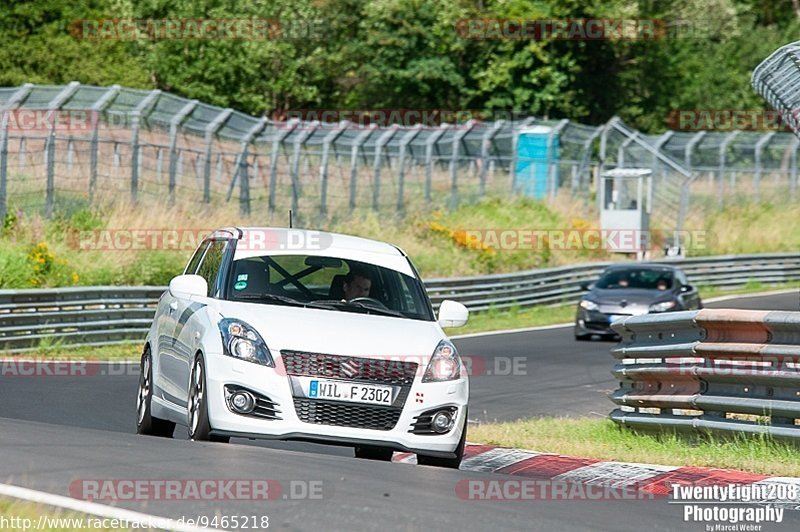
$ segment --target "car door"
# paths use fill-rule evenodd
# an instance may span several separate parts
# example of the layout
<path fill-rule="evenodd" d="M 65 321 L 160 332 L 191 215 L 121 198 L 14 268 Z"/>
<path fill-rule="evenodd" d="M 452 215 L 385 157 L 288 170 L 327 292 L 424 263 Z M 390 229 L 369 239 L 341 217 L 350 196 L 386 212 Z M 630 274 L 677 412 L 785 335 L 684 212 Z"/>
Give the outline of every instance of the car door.
<path fill-rule="evenodd" d="M 174 333 L 177 321 L 177 310 L 181 302 L 166 289 L 159 302 L 156 327 L 157 333 L 156 343 L 158 356 L 154 359 L 154 382 L 156 395 L 170 402 L 184 406 L 179 400 L 181 384 L 177 379 L 182 373 L 180 369 L 181 360 L 176 351 Z M 211 242 L 205 239 L 198 247 L 187 264 L 183 274 L 194 274 Z"/>
<path fill-rule="evenodd" d="M 203 311 L 207 305 L 207 298 L 217 296 L 221 286 L 220 272 L 226 252 L 229 246 L 227 239 L 211 240 L 195 273 L 201 276 L 207 281 L 208 290 L 206 297 L 193 299 L 185 298 L 176 298 L 175 321 L 172 335 L 174 339 L 175 367 L 174 381 L 178 389 L 176 398 L 182 406 L 186 406 L 188 399 L 188 391 L 192 366 L 197 347 L 197 341 L 204 333 L 203 328 L 209 325 Z"/>

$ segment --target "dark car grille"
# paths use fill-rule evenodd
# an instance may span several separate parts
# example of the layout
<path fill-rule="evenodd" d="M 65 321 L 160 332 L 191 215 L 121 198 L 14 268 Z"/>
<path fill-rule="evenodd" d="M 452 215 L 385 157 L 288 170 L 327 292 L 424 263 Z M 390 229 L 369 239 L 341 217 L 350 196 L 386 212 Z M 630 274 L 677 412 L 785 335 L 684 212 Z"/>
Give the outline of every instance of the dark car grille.
<path fill-rule="evenodd" d="M 366 381 L 371 383 L 393 385 L 411 385 L 417 372 L 418 364 L 414 362 L 375 359 L 283 350 L 281 354 L 288 375 L 336 378 L 354 381 Z"/>
<path fill-rule="evenodd" d="M 393 429 L 397 423 L 401 413 L 401 408 L 388 407 L 369 405 L 358 405 L 300 398 L 294 398 L 294 404 L 298 417 L 303 422 L 316 424 L 342 426 L 387 431 Z"/>

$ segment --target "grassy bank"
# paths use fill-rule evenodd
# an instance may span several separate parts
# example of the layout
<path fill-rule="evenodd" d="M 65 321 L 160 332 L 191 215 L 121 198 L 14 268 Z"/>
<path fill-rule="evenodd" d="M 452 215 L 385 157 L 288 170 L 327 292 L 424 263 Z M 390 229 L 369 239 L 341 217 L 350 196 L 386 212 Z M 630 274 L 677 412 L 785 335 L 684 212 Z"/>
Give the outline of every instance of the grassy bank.
<path fill-rule="evenodd" d="M 486 424 L 470 427 L 469 438 L 471 442 L 574 456 L 616 461 L 736 469 L 760 474 L 782 476 L 800 476 L 800 454 L 797 446 L 764 438 L 754 438 L 722 439 L 709 436 L 699 437 L 684 437 L 673 434 L 655 435 L 637 433 L 626 428 L 621 428 L 605 418 L 542 418 L 508 423 Z"/>
<path fill-rule="evenodd" d="M 89 529 L 104 531 L 128 531 L 130 528 L 111 528 L 94 525 L 103 523 L 100 518 L 27 502 L 4 498 L 0 498 L 0 516 L 6 520 L 7 526 L 2 529 L 6 531 L 12 531 L 25 532 L 36 529 L 42 519 L 41 524 L 44 528 L 40 529 L 54 532 L 75 532 Z M 109 519 L 106 524 L 113 524 Z"/>
<path fill-rule="evenodd" d="M 5 219 L 0 237 L 0 288 L 26 288 L 82 285 L 163 284 L 180 271 L 202 235 L 214 228 L 232 225 L 284 225 L 286 220 L 255 215 L 244 221 L 235 206 L 207 210 L 151 205 L 144 209 L 127 206 L 104 209 L 94 209 L 78 205 L 59 212 L 50 221 L 37 214 L 12 210 Z M 623 260 L 625 256 L 596 249 L 562 246 L 544 239 L 535 245 L 504 246 L 496 239 L 502 230 L 525 231 L 579 231 L 598 227 L 595 213 L 583 218 L 581 206 L 565 198 L 548 203 L 522 198 L 511 200 L 490 199 L 450 211 L 416 211 L 402 219 L 367 213 L 344 219 L 304 222 L 306 227 L 352 234 L 391 242 L 403 248 L 412 258 L 424 278 L 475 275 L 523 270 L 600 260 Z M 800 228 L 794 223 L 793 210 L 783 205 L 762 204 L 755 206 L 732 206 L 720 212 L 707 215 L 694 229 L 705 229 L 704 247 L 688 249 L 690 255 L 800 250 Z M 177 230 L 179 245 L 143 244 L 132 250 L 123 240 L 122 245 L 108 239 L 118 230 Z M 663 237 L 656 230 L 654 240 L 657 245 Z M 484 236 L 477 240 L 475 230 Z"/>

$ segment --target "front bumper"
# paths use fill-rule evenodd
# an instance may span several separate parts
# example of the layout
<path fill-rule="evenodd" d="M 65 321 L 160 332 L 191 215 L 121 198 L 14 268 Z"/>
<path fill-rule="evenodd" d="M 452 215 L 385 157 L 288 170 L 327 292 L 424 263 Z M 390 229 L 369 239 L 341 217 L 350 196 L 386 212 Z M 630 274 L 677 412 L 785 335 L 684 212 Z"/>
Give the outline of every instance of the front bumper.
<path fill-rule="evenodd" d="M 466 407 L 468 400 L 468 381 L 464 379 L 439 383 L 421 383 L 421 371 L 415 378 L 396 423 L 391 430 L 382 430 L 305 422 L 301 420 L 295 408 L 295 399 L 289 377 L 285 373 L 280 357 L 276 357 L 277 368 L 268 368 L 219 354 L 206 354 L 208 413 L 213 434 L 258 439 L 301 440 L 343 445 L 371 445 L 441 457 L 454 457 L 466 420 Z M 261 419 L 234 413 L 228 407 L 225 397 L 225 385 L 239 386 L 265 396 L 278 406 L 280 419 Z M 457 408 L 453 428 L 447 434 L 414 434 L 409 432 L 418 416 L 435 408 L 449 406 Z"/>
<path fill-rule="evenodd" d="M 620 319 L 630 316 L 630 314 L 611 314 L 602 312 L 597 310 L 589 311 L 579 307 L 576 315 L 575 326 L 575 330 L 576 334 L 583 335 L 593 334 L 603 336 L 618 336 L 616 332 L 611 328 L 611 324 Z"/>

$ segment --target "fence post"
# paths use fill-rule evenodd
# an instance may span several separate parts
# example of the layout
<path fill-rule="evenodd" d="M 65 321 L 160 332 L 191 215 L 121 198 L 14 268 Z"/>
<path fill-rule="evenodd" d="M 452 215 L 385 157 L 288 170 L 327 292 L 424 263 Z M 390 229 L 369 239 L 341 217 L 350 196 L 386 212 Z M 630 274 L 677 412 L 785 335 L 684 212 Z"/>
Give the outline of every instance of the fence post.
<path fill-rule="evenodd" d="M 601 135 L 604 130 L 604 126 L 598 126 L 593 132 L 589 138 L 585 141 L 583 146 L 580 164 L 577 171 L 578 177 L 578 181 L 577 185 L 578 189 L 584 189 L 584 176 L 587 166 L 591 167 L 589 163 L 591 156 L 592 145 L 597 138 Z M 589 188 L 590 180 L 587 180 L 587 184 L 584 196 L 583 207 L 583 215 L 588 216 L 588 205 L 590 193 Z"/>
<path fill-rule="evenodd" d="M 170 128 L 170 149 L 169 172 L 169 183 L 168 188 L 169 200 L 169 204 L 173 205 L 175 201 L 175 192 L 177 175 L 177 165 L 178 159 L 177 140 L 178 128 L 182 123 L 191 113 L 198 104 L 198 100 L 191 100 L 184 105 L 170 120 L 169 126 Z M 136 183 L 131 184 L 133 194 L 134 190 L 134 186 L 138 186 L 138 179 Z"/>
<path fill-rule="evenodd" d="M 553 139 L 558 136 L 560 138 L 561 133 L 569 123 L 569 120 L 563 119 L 552 129 L 548 135 L 546 160 L 548 161 L 548 181 L 550 198 L 555 199 L 557 191 L 558 185 L 556 181 L 556 171 L 558 163 L 552 161 L 553 153 Z"/>
<path fill-rule="evenodd" d="M 394 124 L 381 134 L 377 140 L 375 146 L 375 152 L 373 164 L 373 173 L 374 177 L 373 182 L 373 191 L 372 206 L 374 211 L 379 211 L 380 203 L 380 180 L 381 162 L 383 150 L 384 147 L 398 131 L 398 124 Z"/>
<path fill-rule="evenodd" d="M 790 160 L 790 174 L 789 178 L 790 182 L 790 198 L 793 202 L 796 198 L 798 174 L 797 161 L 797 155 L 798 147 L 800 147 L 800 138 L 793 136 L 790 148 L 791 149 Z"/>
<path fill-rule="evenodd" d="M 217 115 L 214 118 L 206 127 L 204 131 L 205 142 L 204 151 L 203 184 L 203 202 L 207 204 L 210 203 L 211 164 L 213 139 L 216 134 L 223 126 L 233 112 L 231 108 L 226 108 Z"/>
<path fill-rule="evenodd" d="M 301 123 L 296 119 L 292 119 L 282 123 L 284 129 L 281 133 L 281 126 L 276 122 L 275 136 L 273 137 L 272 144 L 270 164 L 270 175 L 268 203 L 268 209 L 269 213 L 274 213 L 276 206 L 276 194 L 278 166 L 278 158 L 283 140 L 290 135 L 295 128 Z"/>
<path fill-rule="evenodd" d="M 693 136 L 687 143 L 684 150 L 684 164 L 686 168 L 689 172 L 692 172 L 692 155 L 695 147 L 703 138 L 707 133 L 706 131 L 700 131 Z"/>
<path fill-rule="evenodd" d="M 419 134 L 422 129 L 422 124 L 418 123 L 411 129 L 406 132 L 402 137 L 399 144 L 398 169 L 398 183 L 397 212 L 402 216 L 405 209 L 404 198 L 405 176 L 405 162 L 408 146 L 413 139 Z"/>
<path fill-rule="evenodd" d="M 647 211 L 649 215 L 652 212 L 655 193 L 655 188 L 658 184 L 657 170 L 659 169 L 659 159 L 656 154 L 652 154 L 652 172 L 648 179 L 649 183 L 647 202 Z M 663 152 L 662 148 L 670 139 L 674 135 L 674 131 L 670 130 L 661 135 L 657 140 L 654 146 L 658 152 Z M 691 169 L 686 169 L 690 172 L 691 172 Z"/>
<path fill-rule="evenodd" d="M 768 132 L 761 137 L 757 142 L 754 148 L 754 160 L 755 168 L 754 183 L 755 199 L 757 203 L 760 198 L 760 188 L 762 173 L 762 158 L 763 148 L 771 139 L 775 134 L 775 132 Z"/>
<path fill-rule="evenodd" d="M 725 190 L 724 175 L 726 164 L 726 156 L 728 145 L 738 135 L 739 131 L 730 132 L 721 143 L 719 149 L 719 189 L 718 202 L 720 209 L 724 204 L 724 194 Z"/>
<path fill-rule="evenodd" d="M 452 141 L 450 164 L 451 191 L 450 208 L 455 210 L 458 206 L 458 186 L 457 182 L 458 168 L 458 154 L 463 140 L 466 136 L 475 126 L 475 121 L 471 119 L 454 134 Z"/>
<path fill-rule="evenodd" d="M 366 130 L 362 132 L 355 138 L 351 147 L 351 158 L 350 181 L 349 208 L 352 210 L 356 208 L 357 174 L 358 176 L 358 153 L 361 146 L 377 127 L 377 124 L 370 124 Z"/>
<path fill-rule="evenodd" d="M 481 155 L 480 153 L 481 166 L 479 174 L 479 197 L 484 198 L 486 191 L 486 180 L 492 143 L 493 140 L 505 123 L 503 120 L 496 120 L 492 126 L 485 131 L 481 143 Z"/>
<path fill-rule="evenodd" d="M 250 193 L 248 167 L 249 146 L 253 139 L 268 125 L 268 120 L 264 117 L 259 120 L 242 138 L 240 144 L 241 149 L 237 161 L 237 169 L 231 184 L 231 192 L 235 182 L 237 176 L 238 176 L 240 188 L 240 212 L 244 215 L 249 215 L 251 211 L 250 204 Z M 228 196 L 230 199 L 230 191 Z"/>
<path fill-rule="evenodd" d="M 293 141 L 293 152 L 290 170 L 290 176 L 292 184 L 292 209 L 296 214 L 298 210 L 299 198 L 302 192 L 301 188 L 299 167 L 300 161 L 300 152 L 303 145 L 319 127 L 319 121 L 315 121 L 307 123 L 303 131 L 296 135 Z"/>
<path fill-rule="evenodd" d="M 327 199 L 328 177 L 328 165 L 330 154 L 330 148 L 335 140 L 343 133 L 349 123 L 348 121 L 342 121 L 324 137 L 322 147 L 322 153 L 320 169 L 320 217 L 327 217 Z"/>
<path fill-rule="evenodd" d="M 8 100 L 0 108 L 0 225 L 4 222 L 7 211 L 7 170 L 8 148 L 8 126 L 9 120 L 8 111 L 15 109 L 27 96 L 33 88 L 33 84 L 25 84 L 12 94 Z"/>
<path fill-rule="evenodd" d="M 122 88 L 118 85 L 113 85 L 92 105 L 91 110 L 92 135 L 90 142 L 90 168 L 89 199 L 90 203 L 94 201 L 96 189 L 98 173 L 99 128 L 101 120 L 100 115 L 104 110 L 116 97 Z"/>
<path fill-rule="evenodd" d="M 440 128 L 430 134 L 427 138 L 425 144 L 425 183 L 424 194 L 426 202 L 431 202 L 432 175 L 433 157 L 433 150 L 436 143 L 441 136 L 450 128 L 450 124 L 442 124 Z"/>
<path fill-rule="evenodd" d="M 152 91 L 140 101 L 131 113 L 131 144 L 132 148 L 131 159 L 131 196 L 134 202 L 136 201 L 138 196 L 139 150 L 139 140 L 140 122 L 143 115 L 148 113 L 157 100 L 161 93 L 160 89 Z"/>
<path fill-rule="evenodd" d="M 51 115 L 61 108 L 63 104 L 67 102 L 78 89 L 80 85 L 77 81 L 72 81 L 63 89 L 48 103 L 47 108 L 48 113 L 51 117 L 49 131 L 46 142 L 45 151 L 47 179 L 46 190 L 46 217 L 51 218 L 54 212 L 55 204 L 55 142 L 56 138 L 55 127 L 57 120 Z"/>

